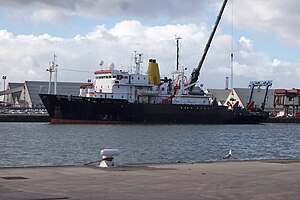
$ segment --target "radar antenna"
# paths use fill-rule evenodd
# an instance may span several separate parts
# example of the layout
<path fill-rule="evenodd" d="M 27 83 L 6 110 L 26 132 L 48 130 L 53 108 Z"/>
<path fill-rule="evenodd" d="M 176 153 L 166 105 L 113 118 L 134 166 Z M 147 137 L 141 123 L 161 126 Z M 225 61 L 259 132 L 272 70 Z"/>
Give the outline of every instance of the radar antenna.
<path fill-rule="evenodd" d="M 103 65 L 104 65 L 104 61 L 102 60 L 100 60 L 98 64 L 99 64 L 100 68 L 101 70 Z"/>

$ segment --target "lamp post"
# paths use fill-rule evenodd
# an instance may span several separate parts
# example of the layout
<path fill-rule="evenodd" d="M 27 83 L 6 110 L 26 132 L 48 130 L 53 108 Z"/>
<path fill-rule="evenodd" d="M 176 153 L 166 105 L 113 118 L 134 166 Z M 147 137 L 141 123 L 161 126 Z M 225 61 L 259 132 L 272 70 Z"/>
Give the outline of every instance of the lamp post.
<path fill-rule="evenodd" d="M 3 101 L 4 99 L 4 105 L 6 103 L 5 98 L 5 81 L 7 77 L 8 76 L 2 76 L 2 78 L 4 81 L 4 96 Z"/>

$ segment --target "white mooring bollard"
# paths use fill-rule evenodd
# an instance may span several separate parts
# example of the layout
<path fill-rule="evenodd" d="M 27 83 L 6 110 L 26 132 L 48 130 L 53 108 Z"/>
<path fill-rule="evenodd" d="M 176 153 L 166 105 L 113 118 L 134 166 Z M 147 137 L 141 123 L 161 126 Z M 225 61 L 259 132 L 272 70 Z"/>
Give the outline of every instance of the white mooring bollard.
<path fill-rule="evenodd" d="M 106 168 L 115 166 L 113 159 L 114 159 L 114 156 L 118 156 L 120 153 L 119 149 L 104 149 L 100 151 L 102 159 L 100 162 L 99 168 L 100 167 Z"/>

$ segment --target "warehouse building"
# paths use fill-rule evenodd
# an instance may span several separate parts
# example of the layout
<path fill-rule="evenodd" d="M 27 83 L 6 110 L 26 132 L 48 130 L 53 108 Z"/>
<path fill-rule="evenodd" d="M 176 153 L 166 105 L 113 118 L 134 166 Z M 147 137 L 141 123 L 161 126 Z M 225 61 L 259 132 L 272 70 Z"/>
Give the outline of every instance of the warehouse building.
<path fill-rule="evenodd" d="M 250 88 L 234 88 L 232 92 L 230 92 L 230 93 L 226 100 L 226 104 L 233 105 L 236 103 L 241 107 L 246 109 L 249 102 Z M 251 102 L 253 102 L 253 108 L 261 109 L 264 99 L 266 89 L 262 89 L 258 88 L 260 89 L 255 89 L 253 90 L 253 94 Z M 273 111 L 274 93 L 275 90 L 273 89 L 269 89 L 268 91 L 268 95 L 266 99 L 265 106 L 265 110 L 268 111 Z"/>
<path fill-rule="evenodd" d="M 40 99 L 38 94 L 42 93 L 47 94 L 49 86 L 49 82 L 41 81 L 25 81 L 25 83 L 8 83 L 8 87 L 6 91 L 0 92 L 0 95 L 4 96 L 3 102 L 8 105 L 10 105 L 13 107 L 40 108 L 44 107 Z M 80 86 L 87 83 L 69 82 L 57 82 L 57 94 L 78 96 L 79 94 Z M 52 84 L 51 88 L 52 94 L 54 90 L 54 84 Z"/>

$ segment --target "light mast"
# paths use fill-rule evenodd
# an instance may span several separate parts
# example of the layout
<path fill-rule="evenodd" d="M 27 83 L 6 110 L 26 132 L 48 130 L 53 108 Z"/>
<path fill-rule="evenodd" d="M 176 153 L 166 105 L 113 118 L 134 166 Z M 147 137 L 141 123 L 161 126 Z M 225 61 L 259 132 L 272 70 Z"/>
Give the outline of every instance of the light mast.
<path fill-rule="evenodd" d="M 176 48 L 177 46 L 176 53 L 176 70 L 178 73 L 179 69 L 179 40 L 182 39 L 179 35 L 178 37 L 175 37 L 176 43 Z"/>

